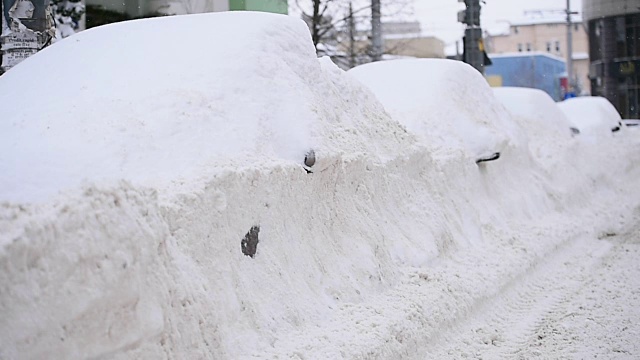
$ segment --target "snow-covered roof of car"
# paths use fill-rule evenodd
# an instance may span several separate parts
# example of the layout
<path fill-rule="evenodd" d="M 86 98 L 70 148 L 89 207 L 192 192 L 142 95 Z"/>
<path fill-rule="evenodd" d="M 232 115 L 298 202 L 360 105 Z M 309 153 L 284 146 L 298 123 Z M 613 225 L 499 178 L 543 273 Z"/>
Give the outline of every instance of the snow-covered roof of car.
<path fill-rule="evenodd" d="M 78 186 L 84 181 L 133 181 L 140 184 L 171 185 L 181 178 L 199 176 L 202 169 L 216 171 L 229 166 L 259 166 L 269 162 L 301 162 L 310 147 L 325 155 L 343 153 L 367 153 L 382 157 L 405 150 L 398 142 L 411 141 L 405 131 L 385 115 L 377 101 L 326 59 L 318 60 L 304 21 L 288 16 L 255 12 L 227 12 L 155 18 L 124 22 L 90 29 L 52 45 L 7 72 L 0 81 L 0 106 L 3 110 L 0 125 L 0 173 L 12 175 L 0 178 L 0 199 L 38 199 L 65 189 Z M 372 117 L 363 114 L 363 109 L 377 115 Z M 51 96 L 54 91 L 65 96 Z M 374 147 L 372 137 L 379 140 Z"/>
<path fill-rule="evenodd" d="M 611 131 L 620 125 L 621 117 L 617 110 L 606 98 L 597 96 L 586 96 L 582 97 L 571 98 L 558 103 L 559 107 L 564 113 L 572 124 L 573 124 L 582 132 L 589 135 L 606 135 L 611 133 Z"/>
<path fill-rule="evenodd" d="M 494 96 L 484 78 L 474 69 L 468 65 L 458 61 L 439 59 L 412 59 L 379 62 L 358 66 L 347 72 L 363 83 L 378 97 L 392 117 L 416 134 L 429 146 L 443 148 L 463 148 L 473 156 L 483 156 L 502 151 L 509 142 L 515 140 L 514 130 L 503 107 Z"/>

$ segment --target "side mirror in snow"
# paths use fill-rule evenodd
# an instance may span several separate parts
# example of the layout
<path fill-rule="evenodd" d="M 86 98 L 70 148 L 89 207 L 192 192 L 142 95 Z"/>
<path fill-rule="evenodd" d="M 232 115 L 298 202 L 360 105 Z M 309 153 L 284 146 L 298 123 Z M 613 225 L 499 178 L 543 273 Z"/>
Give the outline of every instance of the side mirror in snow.
<path fill-rule="evenodd" d="M 489 156 L 483 157 L 480 158 L 476 160 L 476 164 L 482 163 L 483 162 L 487 162 L 496 160 L 500 158 L 500 153 L 498 152 L 495 153 Z"/>
<path fill-rule="evenodd" d="M 305 154 L 304 163 L 305 167 L 304 168 L 307 173 L 312 173 L 311 168 L 315 163 L 316 159 L 315 150 L 311 149 Z"/>

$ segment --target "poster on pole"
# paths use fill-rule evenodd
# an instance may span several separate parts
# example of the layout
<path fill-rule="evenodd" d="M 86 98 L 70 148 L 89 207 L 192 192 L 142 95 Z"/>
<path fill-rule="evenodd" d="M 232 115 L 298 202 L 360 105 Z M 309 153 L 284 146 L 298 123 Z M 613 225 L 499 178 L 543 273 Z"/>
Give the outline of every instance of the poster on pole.
<path fill-rule="evenodd" d="M 0 0 L 2 7 L 2 20 L 0 36 L 0 74 L 4 73 L 17 64 L 50 44 L 55 36 L 55 23 L 51 11 L 50 0 Z"/>

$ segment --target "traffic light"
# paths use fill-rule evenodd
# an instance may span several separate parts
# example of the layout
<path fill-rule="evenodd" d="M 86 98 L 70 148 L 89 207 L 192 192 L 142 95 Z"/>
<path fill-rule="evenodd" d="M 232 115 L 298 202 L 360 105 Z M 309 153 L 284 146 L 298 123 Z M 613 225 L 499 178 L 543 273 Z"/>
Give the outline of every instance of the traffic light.
<path fill-rule="evenodd" d="M 458 12 L 458 21 L 465 24 L 469 26 L 480 26 L 480 0 L 459 0 L 459 2 L 464 2 L 467 8 Z"/>
<path fill-rule="evenodd" d="M 487 54 L 484 46 L 482 30 L 480 26 L 480 0 L 459 0 L 459 2 L 464 2 L 466 6 L 466 9 L 459 12 L 458 15 L 458 20 L 467 25 L 463 39 L 463 61 L 469 64 L 478 70 L 479 72 L 484 73 L 484 68 L 492 63 Z"/>

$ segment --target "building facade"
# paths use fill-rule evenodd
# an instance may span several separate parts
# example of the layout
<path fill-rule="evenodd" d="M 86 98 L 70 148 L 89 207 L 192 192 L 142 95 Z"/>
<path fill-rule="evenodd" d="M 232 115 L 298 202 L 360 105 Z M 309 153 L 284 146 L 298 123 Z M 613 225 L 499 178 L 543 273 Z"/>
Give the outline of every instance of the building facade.
<path fill-rule="evenodd" d="M 615 106 L 623 118 L 640 118 L 640 0 L 583 0 L 583 14 L 587 24 L 590 43 L 590 79 L 592 94 L 605 97 Z"/>
<path fill-rule="evenodd" d="M 408 38 L 396 37 L 386 37 L 384 40 L 384 44 L 385 54 L 397 55 L 403 57 L 426 58 L 445 58 L 445 44 L 441 39 L 431 36 L 417 36 Z"/>
<path fill-rule="evenodd" d="M 491 54 L 524 53 L 542 52 L 563 59 L 567 59 L 567 21 L 558 17 L 550 18 L 544 17 L 510 24 L 506 33 L 485 36 L 485 45 L 491 59 Z M 579 18 L 571 25 L 572 37 L 572 60 L 573 64 L 572 71 L 573 77 L 571 81 L 578 93 L 587 94 L 589 90 L 589 73 L 588 38 L 586 28 Z"/>
<path fill-rule="evenodd" d="M 288 0 L 123 0 L 86 0 L 87 5 L 92 6 L 98 6 L 107 10 L 125 14 L 133 18 L 147 16 L 154 14 L 176 15 L 237 10 L 261 11 L 285 14 L 288 13 Z"/>
<path fill-rule="evenodd" d="M 496 87 L 505 86 L 535 88 L 544 91 L 552 98 L 556 101 L 561 101 L 563 95 L 561 91 L 560 82 L 561 77 L 566 73 L 566 62 L 561 58 L 545 52 L 523 52 L 509 54 L 493 55 L 491 59 L 493 64 L 485 67 L 485 76 L 491 86 Z"/>

